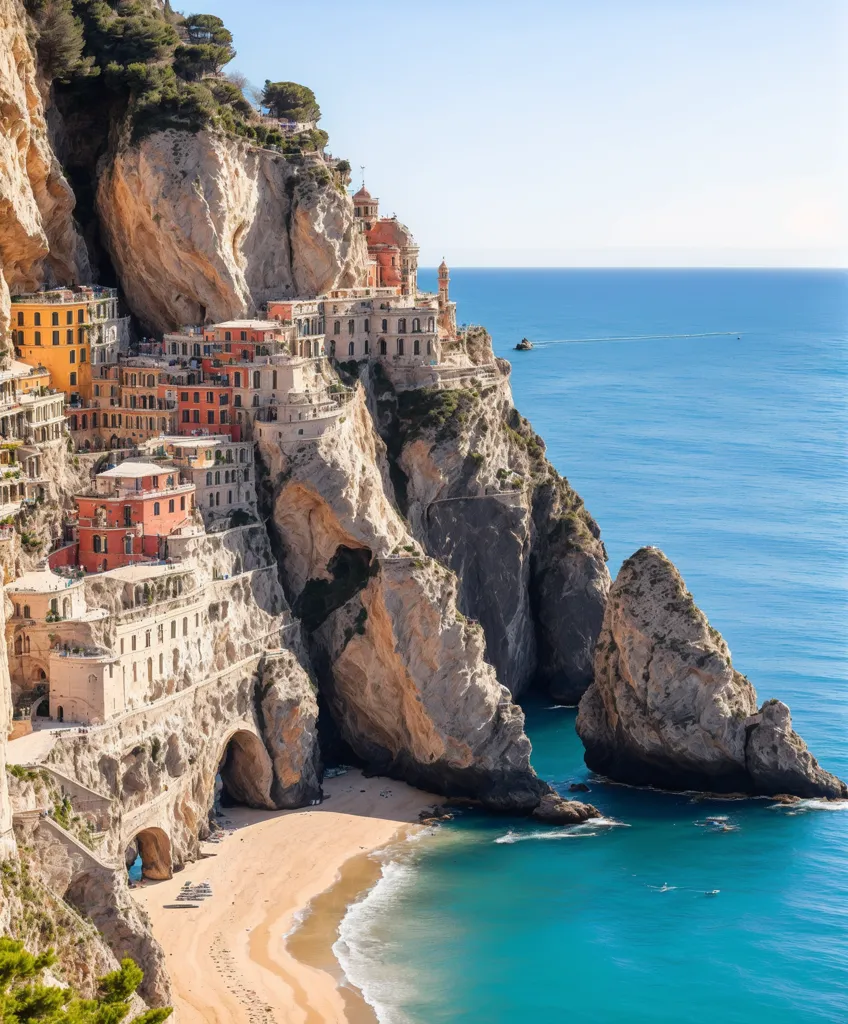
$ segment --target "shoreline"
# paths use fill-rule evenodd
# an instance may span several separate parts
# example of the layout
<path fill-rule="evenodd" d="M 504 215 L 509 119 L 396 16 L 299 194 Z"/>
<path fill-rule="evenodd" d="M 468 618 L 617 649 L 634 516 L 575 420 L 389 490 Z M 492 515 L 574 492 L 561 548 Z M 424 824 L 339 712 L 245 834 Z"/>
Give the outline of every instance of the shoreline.
<path fill-rule="evenodd" d="M 219 823 L 233 831 L 218 843 L 203 843 L 200 858 L 165 882 L 148 882 L 131 893 L 150 916 L 154 935 L 163 948 L 173 993 L 174 1019 L 180 1024 L 290 1024 L 377 1024 L 377 1015 L 358 990 L 348 982 L 332 950 L 346 909 L 378 881 L 382 865 L 370 855 L 419 829 L 419 811 L 438 802 L 438 797 L 385 778 L 366 779 L 355 769 L 345 775 L 326 780 L 324 804 L 290 811 L 262 811 L 239 807 L 229 809 Z M 186 907 L 175 899 L 185 883 L 207 882 L 212 886 L 212 896 Z"/>

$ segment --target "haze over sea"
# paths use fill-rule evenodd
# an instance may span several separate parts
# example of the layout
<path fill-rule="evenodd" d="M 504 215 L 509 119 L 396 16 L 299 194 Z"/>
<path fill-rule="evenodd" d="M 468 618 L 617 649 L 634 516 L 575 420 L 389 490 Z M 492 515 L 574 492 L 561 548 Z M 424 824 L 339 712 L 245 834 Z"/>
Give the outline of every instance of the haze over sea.
<path fill-rule="evenodd" d="M 729 643 L 736 667 L 752 678 L 761 700 L 774 696 L 791 705 L 795 726 L 826 768 L 848 779 L 848 534 L 848 407 L 848 275 L 838 271 L 474 270 L 454 270 L 451 285 L 461 319 L 487 325 L 497 353 L 512 360 L 515 402 L 545 440 L 551 460 L 583 497 L 602 529 L 612 572 L 640 545 L 656 544 L 677 564 L 696 600 Z M 525 703 L 536 771 L 559 788 L 587 779 L 593 804 L 625 827 L 595 826 L 563 830 L 469 813 L 410 844 L 385 865 L 383 879 L 345 918 L 336 953 L 385 1022 L 488 1024 L 708 1024 L 811 1024 L 848 1021 L 848 813 L 813 805 L 780 809 L 767 801 L 715 802 L 599 784 L 588 776 L 574 729 L 575 712 L 533 699 Z M 528 354 L 509 351 L 526 334 L 537 346 Z M 728 815 L 729 832 L 704 822 L 711 815 Z M 435 274 L 427 272 L 421 283 L 434 291 Z"/>

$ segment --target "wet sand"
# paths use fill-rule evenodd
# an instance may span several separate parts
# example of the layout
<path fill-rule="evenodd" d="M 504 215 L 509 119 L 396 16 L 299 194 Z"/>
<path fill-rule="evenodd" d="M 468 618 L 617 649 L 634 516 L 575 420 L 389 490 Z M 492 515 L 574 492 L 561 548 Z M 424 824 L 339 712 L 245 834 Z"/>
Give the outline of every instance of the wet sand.
<path fill-rule="evenodd" d="M 417 824 L 419 810 L 438 801 L 434 796 L 387 779 L 366 779 L 354 771 L 324 783 L 329 800 L 317 807 L 275 813 L 233 807 L 226 816 L 235 832 L 216 844 L 203 844 L 205 856 L 166 882 L 149 882 L 132 893 L 150 914 L 154 934 L 164 948 L 173 988 L 174 1018 L 180 1024 L 211 1022 L 218 1024 L 324 1024 L 374 1024 L 376 1017 L 356 989 L 346 984 L 332 950 L 346 907 L 379 878 L 379 864 L 367 855 Z M 209 881 L 213 895 L 186 910 L 175 900 L 183 884 Z M 296 924 L 309 908 L 303 927 Z"/>

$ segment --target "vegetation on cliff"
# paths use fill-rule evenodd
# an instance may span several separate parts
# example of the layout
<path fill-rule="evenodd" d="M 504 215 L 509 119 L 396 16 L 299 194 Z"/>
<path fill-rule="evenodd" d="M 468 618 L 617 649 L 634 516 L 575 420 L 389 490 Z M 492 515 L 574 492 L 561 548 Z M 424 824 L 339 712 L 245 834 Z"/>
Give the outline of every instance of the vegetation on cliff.
<path fill-rule="evenodd" d="M 287 136 L 262 120 L 259 113 L 243 94 L 244 81 L 237 75 L 226 77 L 222 70 L 235 56 L 232 35 L 218 16 L 197 13 L 186 17 L 173 11 L 168 3 L 163 9 L 148 0 L 25 0 L 42 74 L 63 92 L 65 103 L 107 105 L 129 114 L 134 141 L 160 129 L 173 128 L 194 131 L 213 127 L 293 155 L 326 143 L 326 133 L 313 130 L 298 136 Z M 292 83 L 276 83 L 288 86 L 293 102 L 305 96 L 316 120 L 321 114 L 310 90 Z"/>
<path fill-rule="evenodd" d="M 54 952 L 50 950 L 34 955 L 25 949 L 23 942 L 6 937 L 0 937 L 0 1019 L 6 1024 L 118 1024 L 130 1014 L 130 1002 L 143 977 L 141 969 L 129 958 L 122 960 L 120 968 L 99 979 L 98 994 L 94 999 L 83 999 L 70 987 L 62 987 L 45 983 L 41 976 L 57 961 Z M 132 1024 L 159 1024 L 172 1014 L 170 1007 L 150 1010 L 132 1019 Z"/>

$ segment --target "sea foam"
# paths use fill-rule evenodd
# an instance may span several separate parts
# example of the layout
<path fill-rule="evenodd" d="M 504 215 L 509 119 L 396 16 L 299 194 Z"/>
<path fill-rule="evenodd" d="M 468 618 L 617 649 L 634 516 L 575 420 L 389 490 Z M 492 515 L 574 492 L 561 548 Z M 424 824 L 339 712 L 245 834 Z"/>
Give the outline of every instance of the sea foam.
<path fill-rule="evenodd" d="M 492 840 L 497 844 L 509 844 L 531 840 L 554 840 L 574 838 L 587 838 L 601 834 L 598 829 L 602 830 L 620 827 L 631 827 L 627 824 L 613 819 L 600 817 L 576 825 L 547 830 L 538 830 L 530 832 L 521 832 L 510 830 L 504 835 Z"/>

